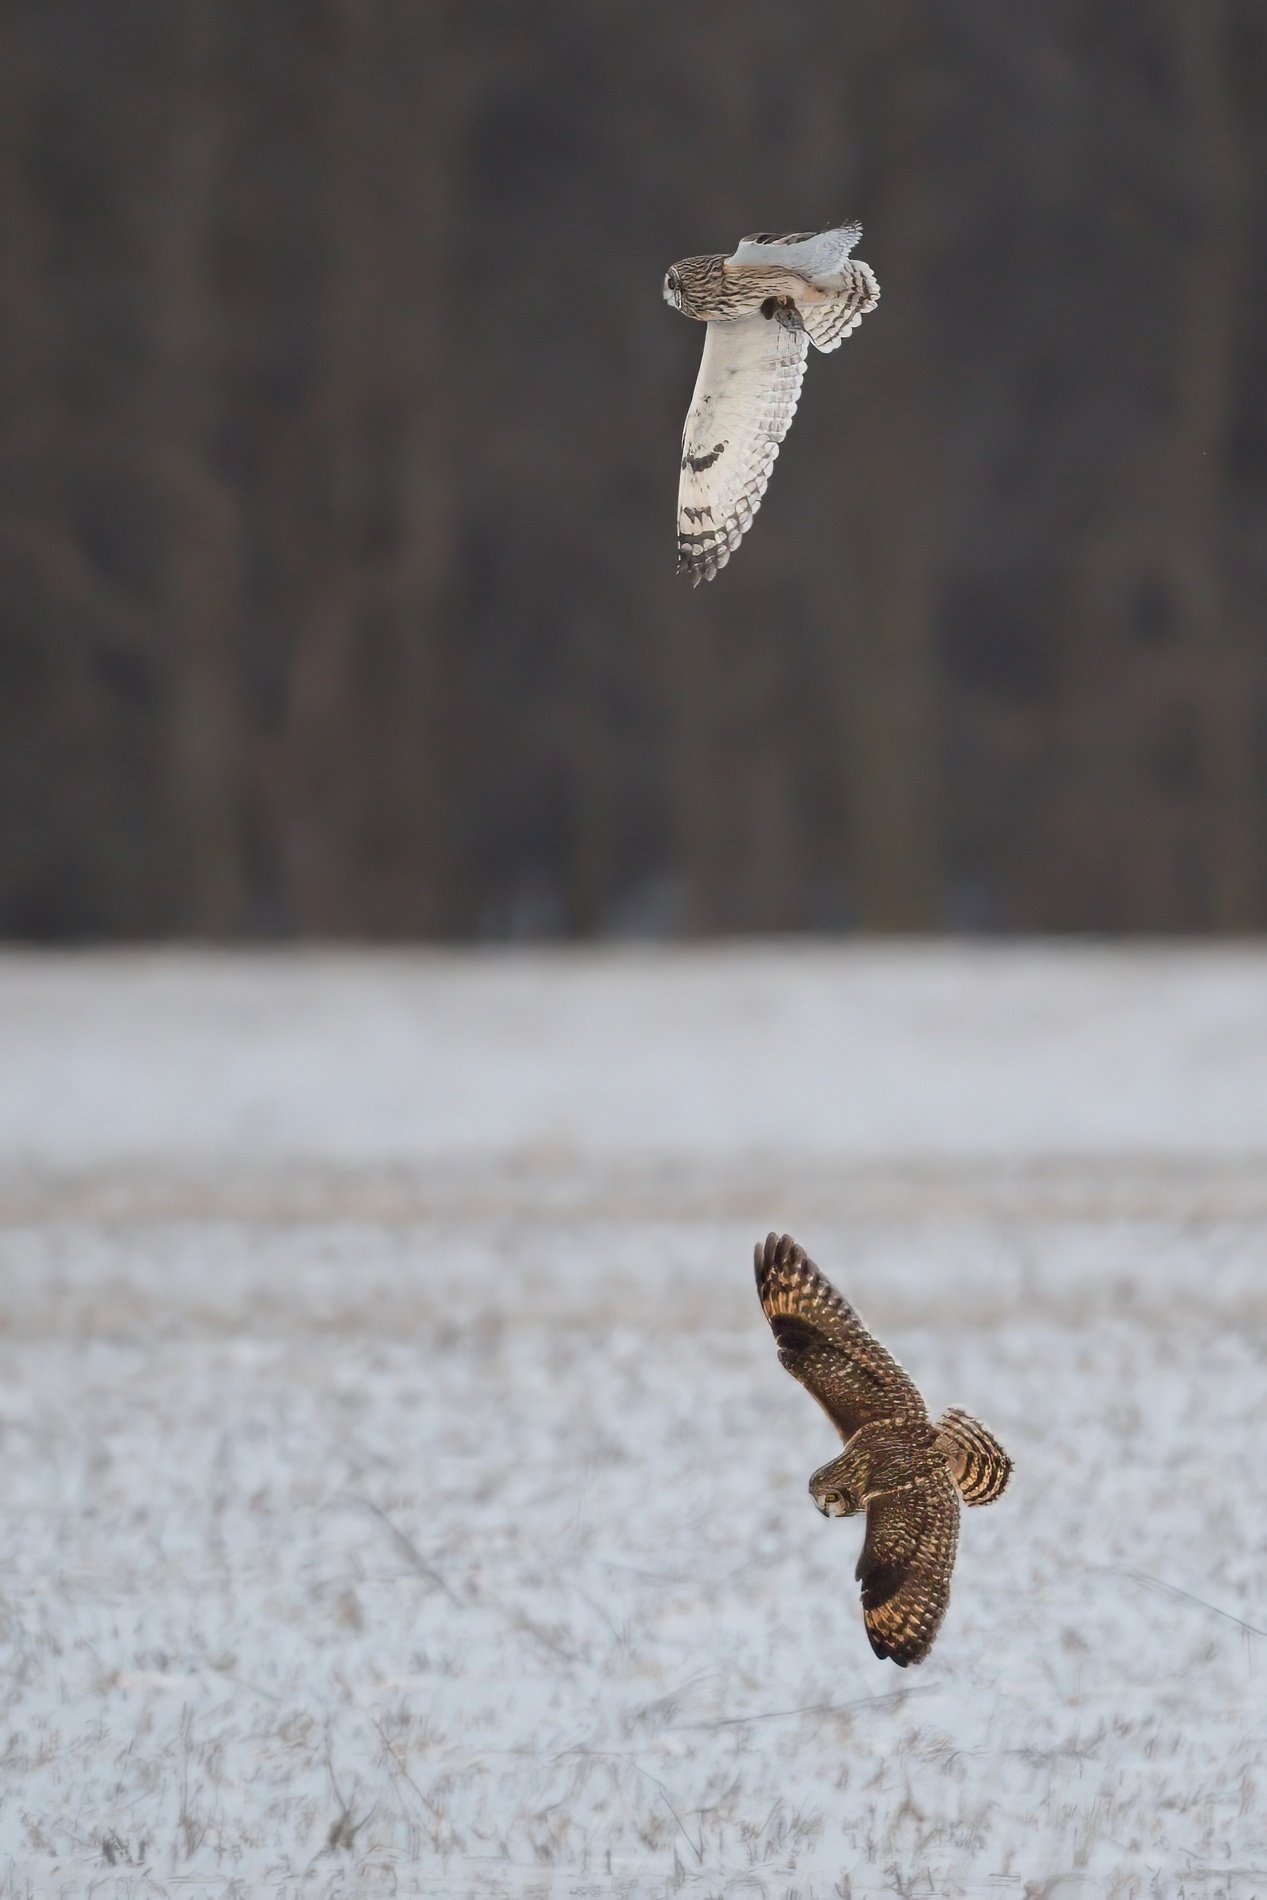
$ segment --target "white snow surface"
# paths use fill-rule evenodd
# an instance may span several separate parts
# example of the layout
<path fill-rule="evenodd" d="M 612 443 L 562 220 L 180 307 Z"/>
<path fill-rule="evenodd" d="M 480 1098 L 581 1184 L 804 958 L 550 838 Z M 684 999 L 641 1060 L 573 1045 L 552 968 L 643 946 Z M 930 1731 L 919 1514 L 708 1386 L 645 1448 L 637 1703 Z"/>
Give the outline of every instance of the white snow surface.
<path fill-rule="evenodd" d="M 1176 1895 L 1242 1900 L 1267 1892 L 1267 1468 L 1257 1452 L 1267 1425 L 1267 951 L 1246 948 L 772 945 L 659 951 L 6 955 L 0 973 L 0 1896 L 565 1896 Z M 871 1656 L 852 1579 L 862 1525 L 820 1518 L 805 1483 L 835 1447 L 830 1425 L 780 1368 L 751 1286 L 751 1246 L 771 1227 L 792 1230 L 909 1368 L 935 1411 L 957 1401 L 988 1419 L 1017 1461 L 1007 1497 L 964 1516 L 951 1610 L 929 1661 L 903 1673 Z"/>

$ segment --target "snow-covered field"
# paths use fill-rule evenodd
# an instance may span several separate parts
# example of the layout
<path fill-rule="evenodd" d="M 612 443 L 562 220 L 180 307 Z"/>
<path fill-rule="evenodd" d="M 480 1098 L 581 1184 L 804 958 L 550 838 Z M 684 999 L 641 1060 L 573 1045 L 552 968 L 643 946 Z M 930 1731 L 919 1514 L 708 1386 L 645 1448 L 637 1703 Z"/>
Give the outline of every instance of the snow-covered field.
<path fill-rule="evenodd" d="M 937 1894 L 1264 1896 L 1267 1886 L 1267 961 L 1260 950 L 764 946 L 711 950 L 382 955 L 0 957 L 0 1895 L 596 1896 Z M 852 1579 L 861 1526 L 820 1519 L 804 1486 L 834 1446 L 829 1426 L 779 1367 L 751 1287 L 751 1245 L 771 1226 L 793 1230 L 904 1360 L 936 1409 L 959 1400 L 991 1421 L 1018 1464 L 1003 1503 L 965 1516 L 952 1610 L 929 1662 L 902 1673 L 870 1655 Z"/>

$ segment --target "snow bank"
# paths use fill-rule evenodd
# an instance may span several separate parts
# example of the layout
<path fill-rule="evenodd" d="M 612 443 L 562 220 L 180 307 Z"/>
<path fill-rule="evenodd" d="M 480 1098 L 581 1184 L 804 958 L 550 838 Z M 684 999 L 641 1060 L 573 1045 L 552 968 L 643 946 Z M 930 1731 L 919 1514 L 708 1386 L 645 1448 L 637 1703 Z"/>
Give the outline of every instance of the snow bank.
<path fill-rule="evenodd" d="M 1267 1420 L 1267 958 L 1251 951 L 789 948 L 395 957 L 110 956 L 0 959 L 0 1754 L 0 1894 L 462 1895 L 1223 1894 L 1263 1892 L 1267 1478 L 1256 1450 Z M 965 1516 L 952 1610 L 930 1661 L 906 1673 L 875 1662 L 864 1639 L 852 1575 L 860 1527 L 820 1519 L 804 1484 L 832 1448 L 830 1428 L 778 1366 L 750 1287 L 751 1243 L 771 1225 L 791 1227 L 899 1352 L 935 1408 L 959 1400 L 991 1420 L 1018 1462 L 1004 1502 Z"/>

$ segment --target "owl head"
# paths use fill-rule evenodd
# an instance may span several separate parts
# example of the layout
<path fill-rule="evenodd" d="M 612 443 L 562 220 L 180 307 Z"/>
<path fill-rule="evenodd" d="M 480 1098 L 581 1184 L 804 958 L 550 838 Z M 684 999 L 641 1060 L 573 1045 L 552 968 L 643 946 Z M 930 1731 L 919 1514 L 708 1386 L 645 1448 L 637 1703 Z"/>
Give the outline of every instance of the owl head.
<path fill-rule="evenodd" d="M 849 1480 L 854 1474 L 848 1471 L 848 1453 L 846 1452 L 815 1472 L 809 1483 L 810 1493 L 818 1509 L 827 1517 L 845 1517 L 854 1515 L 862 1509 L 862 1500 L 851 1487 Z"/>
<path fill-rule="evenodd" d="M 828 1518 L 853 1516 L 859 1510 L 860 1506 L 851 1494 L 840 1489 L 828 1487 L 820 1491 L 813 1491 L 814 1500 L 821 1513 Z"/>

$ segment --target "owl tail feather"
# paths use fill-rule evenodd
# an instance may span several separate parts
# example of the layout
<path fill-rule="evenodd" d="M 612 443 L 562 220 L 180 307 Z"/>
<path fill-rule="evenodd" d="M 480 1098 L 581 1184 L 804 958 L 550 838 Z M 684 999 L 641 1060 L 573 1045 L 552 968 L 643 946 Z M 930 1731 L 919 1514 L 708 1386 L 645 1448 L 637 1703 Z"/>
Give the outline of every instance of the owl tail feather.
<path fill-rule="evenodd" d="M 1006 1488 L 1014 1465 L 990 1430 L 978 1420 L 958 1408 L 950 1408 L 937 1424 L 937 1444 L 948 1460 L 955 1483 L 965 1503 L 971 1506 L 987 1504 L 1000 1497 Z"/>

